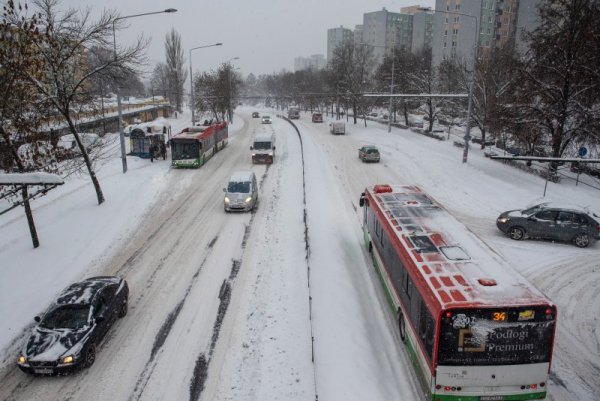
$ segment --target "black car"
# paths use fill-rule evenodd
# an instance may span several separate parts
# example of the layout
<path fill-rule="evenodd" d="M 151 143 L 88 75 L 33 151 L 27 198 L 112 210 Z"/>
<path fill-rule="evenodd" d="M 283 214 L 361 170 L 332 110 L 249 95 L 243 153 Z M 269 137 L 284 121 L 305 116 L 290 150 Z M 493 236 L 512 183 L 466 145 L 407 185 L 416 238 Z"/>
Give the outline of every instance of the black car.
<path fill-rule="evenodd" d="M 258 112 L 253 112 L 252 114 L 252 118 L 259 118 L 260 116 Z"/>
<path fill-rule="evenodd" d="M 34 318 L 38 324 L 33 330 L 17 361 L 19 368 L 25 372 L 36 374 L 55 374 L 66 373 L 80 367 L 89 367 L 95 362 L 96 348 L 116 319 L 124 317 L 127 313 L 129 291 L 127 282 L 121 277 L 93 277 L 71 285 L 62 292 L 42 316 Z"/>
<path fill-rule="evenodd" d="M 497 219 L 496 223 L 498 228 L 512 239 L 519 240 L 529 237 L 571 242 L 578 247 L 587 247 L 592 240 L 600 239 L 600 224 L 596 215 L 576 207 L 553 205 L 549 203 L 542 203 L 524 210 L 513 210 L 502 213 Z"/>

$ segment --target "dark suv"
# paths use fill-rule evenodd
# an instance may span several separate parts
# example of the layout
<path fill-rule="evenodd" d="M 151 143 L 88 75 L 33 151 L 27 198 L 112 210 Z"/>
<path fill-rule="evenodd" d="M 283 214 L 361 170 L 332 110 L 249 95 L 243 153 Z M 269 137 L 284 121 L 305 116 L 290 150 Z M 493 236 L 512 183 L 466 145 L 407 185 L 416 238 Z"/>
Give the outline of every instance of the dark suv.
<path fill-rule="evenodd" d="M 577 207 L 553 205 L 549 203 L 542 203 L 524 210 L 513 210 L 502 213 L 497 219 L 496 223 L 498 228 L 512 239 L 519 240 L 526 238 L 538 238 L 571 242 L 578 247 L 587 247 L 592 240 L 600 239 L 600 223 L 596 220 L 600 217 Z"/>

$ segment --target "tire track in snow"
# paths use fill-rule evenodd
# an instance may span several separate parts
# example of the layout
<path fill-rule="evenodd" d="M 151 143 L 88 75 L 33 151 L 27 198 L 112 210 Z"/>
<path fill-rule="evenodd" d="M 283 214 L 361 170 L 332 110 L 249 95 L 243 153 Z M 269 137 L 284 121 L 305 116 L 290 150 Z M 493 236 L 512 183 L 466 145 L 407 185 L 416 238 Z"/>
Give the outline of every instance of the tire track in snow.
<path fill-rule="evenodd" d="M 138 400 L 142 397 L 144 389 L 149 381 L 156 366 L 157 361 L 156 357 L 160 352 L 174 325 L 192 289 L 196 283 L 200 273 L 212 252 L 213 247 L 219 237 L 217 236 L 210 241 L 207 247 L 207 253 L 194 274 L 188 286 L 182 299 L 168 315 L 155 337 L 155 341 L 151 351 L 150 356 L 138 378 L 133 394 L 129 398 L 129 400 Z"/>
<path fill-rule="evenodd" d="M 209 348 L 207 353 L 203 352 L 198 355 L 192 377 L 189 386 L 189 400 L 194 401 L 199 400 L 205 387 L 205 384 L 208 378 L 208 373 L 210 365 L 219 336 L 222 325 L 231 300 L 231 296 L 235 280 L 240 269 L 246 247 L 247 241 L 251 233 L 251 229 L 256 215 L 254 210 L 252 210 L 249 223 L 245 226 L 244 233 L 241 244 L 242 253 L 239 259 L 233 259 L 229 276 L 222 284 L 219 294 L 219 305 L 213 326 L 213 331 Z M 269 168 L 268 164 L 260 180 L 261 185 L 266 178 Z"/>

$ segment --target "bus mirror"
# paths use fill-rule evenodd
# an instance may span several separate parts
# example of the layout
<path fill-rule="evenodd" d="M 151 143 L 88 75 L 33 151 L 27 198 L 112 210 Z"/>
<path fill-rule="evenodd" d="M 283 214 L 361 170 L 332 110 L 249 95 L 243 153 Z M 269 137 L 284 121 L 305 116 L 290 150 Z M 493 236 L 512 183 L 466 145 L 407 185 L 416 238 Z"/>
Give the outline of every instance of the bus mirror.
<path fill-rule="evenodd" d="M 359 203 L 360 207 L 363 207 L 365 203 L 365 195 L 366 194 L 362 193 L 360 199 L 359 198 Z"/>
<path fill-rule="evenodd" d="M 253 146 L 250 146 L 250 150 L 253 150 Z"/>
<path fill-rule="evenodd" d="M 277 147 L 273 146 L 273 150 L 277 149 L 275 148 Z"/>

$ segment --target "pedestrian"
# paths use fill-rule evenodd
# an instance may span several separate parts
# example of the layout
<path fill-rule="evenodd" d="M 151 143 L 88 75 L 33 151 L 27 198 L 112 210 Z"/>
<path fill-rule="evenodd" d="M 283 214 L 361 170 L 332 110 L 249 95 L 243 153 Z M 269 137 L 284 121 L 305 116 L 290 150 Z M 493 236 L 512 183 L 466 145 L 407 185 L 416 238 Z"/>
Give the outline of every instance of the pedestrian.
<path fill-rule="evenodd" d="M 155 155 L 155 145 L 153 144 L 151 144 L 149 150 L 150 158 L 151 162 L 153 162 Z"/>
<path fill-rule="evenodd" d="M 165 159 L 166 161 L 166 146 L 164 142 L 165 141 L 161 141 L 160 146 L 160 153 L 162 156 L 164 161 Z"/>

